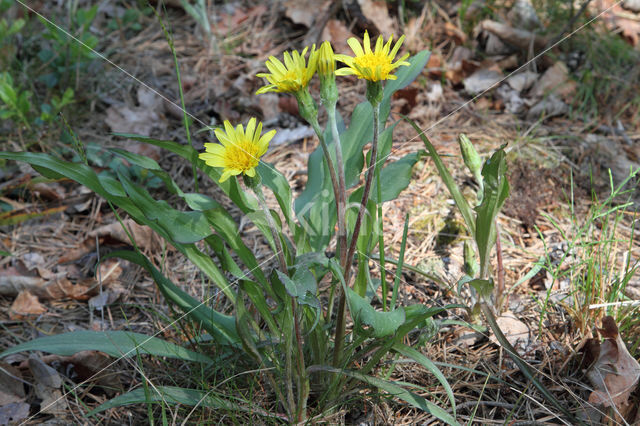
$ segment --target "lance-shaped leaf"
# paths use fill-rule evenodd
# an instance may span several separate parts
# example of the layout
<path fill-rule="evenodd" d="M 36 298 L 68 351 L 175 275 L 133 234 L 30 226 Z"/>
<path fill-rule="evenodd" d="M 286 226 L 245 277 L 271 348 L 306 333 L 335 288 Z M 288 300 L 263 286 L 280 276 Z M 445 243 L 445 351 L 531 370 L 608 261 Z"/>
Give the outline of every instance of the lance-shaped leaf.
<path fill-rule="evenodd" d="M 475 238 L 477 245 L 480 260 L 481 276 L 487 272 L 490 259 L 490 253 L 495 243 L 497 234 L 495 224 L 495 219 L 499 211 L 503 205 L 509 193 L 509 186 L 506 175 L 507 169 L 504 149 L 500 148 L 485 163 L 482 170 L 482 174 L 484 183 L 484 192 L 481 204 L 476 209 L 477 214 L 476 221 L 476 231 Z"/>

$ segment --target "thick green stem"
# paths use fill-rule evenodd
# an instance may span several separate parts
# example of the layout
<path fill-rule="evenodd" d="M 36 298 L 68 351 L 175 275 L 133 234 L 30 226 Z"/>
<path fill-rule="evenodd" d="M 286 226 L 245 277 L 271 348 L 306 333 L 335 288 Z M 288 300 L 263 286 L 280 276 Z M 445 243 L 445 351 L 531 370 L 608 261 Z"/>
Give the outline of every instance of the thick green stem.
<path fill-rule="evenodd" d="M 341 142 L 337 126 L 335 103 L 326 105 L 325 106 L 328 116 L 329 125 L 331 129 L 335 147 L 338 184 L 336 198 L 338 234 L 337 239 L 340 256 L 340 264 L 344 271 L 347 257 L 347 243 L 346 218 L 346 192 L 345 173 L 343 159 Z"/>
<path fill-rule="evenodd" d="M 386 271 L 385 250 L 383 228 L 382 201 L 381 178 L 380 180 L 381 167 L 376 161 L 374 170 L 375 172 L 377 191 L 377 205 L 378 227 L 378 245 L 380 258 L 381 287 L 383 311 L 387 311 L 387 297 L 388 291 L 386 277 Z M 384 124 L 379 129 L 375 129 L 376 133 L 379 134 L 384 130 Z M 379 122 L 377 126 L 381 126 Z"/>
<path fill-rule="evenodd" d="M 276 226 L 275 222 L 267 205 L 261 188 L 259 184 L 252 188 L 257 197 L 260 205 L 264 213 L 269 227 L 271 231 L 272 235 L 276 248 L 277 253 L 276 254 L 278 258 L 281 271 L 283 274 L 288 275 L 288 271 L 282 243 L 279 237 L 279 233 Z"/>
<path fill-rule="evenodd" d="M 339 185 L 335 167 L 333 160 L 331 156 L 329 148 L 324 139 L 323 133 L 317 120 L 317 118 L 308 121 L 314 130 L 320 142 L 324 155 L 326 159 L 332 185 L 336 202 L 336 206 L 338 209 L 338 203 Z"/>
<path fill-rule="evenodd" d="M 306 420 L 306 405 L 309 393 L 309 382 L 305 367 L 304 356 L 302 345 L 302 338 L 295 299 L 291 297 L 291 314 L 295 332 L 295 338 L 297 349 L 297 370 L 296 384 L 298 392 L 298 403 L 294 406 L 293 397 L 292 375 L 293 377 L 291 356 L 292 350 L 292 342 L 287 338 L 285 344 L 287 353 L 285 363 L 286 374 L 288 378 L 287 389 L 288 402 L 291 407 L 296 407 L 296 421 L 299 423 Z M 254 185 L 253 189 L 264 212 L 275 243 L 281 271 L 284 274 L 288 276 L 288 270 L 282 244 L 276 226 L 265 199 L 260 185 Z"/>
<path fill-rule="evenodd" d="M 364 214 L 369 199 L 372 182 L 375 173 L 374 170 L 377 160 L 378 142 L 378 135 L 377 130 L 379 126 L 379 102 L 373 105 L 373 138 L 369 164 L 367 171 L 363 193 L 349 248 L 347 252 L 347 257 L 343 272 L 345 282 L 349 285 L 350 277 L 351 261 L 355 252 Z M 346 296 L 343 291 L 340 296 L 337 315 L 337 319 L 333 360 L 333 366 L 338 367 L 340 363 L 346 324 Z"/>

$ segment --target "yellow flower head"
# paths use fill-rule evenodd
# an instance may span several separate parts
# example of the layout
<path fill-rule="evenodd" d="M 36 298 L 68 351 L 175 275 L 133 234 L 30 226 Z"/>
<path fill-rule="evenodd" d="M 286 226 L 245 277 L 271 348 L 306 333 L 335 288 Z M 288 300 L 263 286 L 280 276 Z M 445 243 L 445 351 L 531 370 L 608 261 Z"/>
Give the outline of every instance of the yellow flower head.
<path fill-rule="evenodd" d="M 225 130 L 217 129 L 214 132 L 220 143 L 205 143 L 205 152 L 199 154 L 199 158 L 205 161 L 207 165 L 214 167 L 223 167 L 223 172 L 219 182 L 224 182 L 231 176 L 239 175 L 243 173 L 250 177 L 256 176 L 255 170 L 261 157 L 267 150 L 269 142 L 274 136 L 276 131 L 272 130 L 261 136 L 262 123 L 258 124 L 256 129 L 256 119 L 251 117 L 245 130 L 241 124 L 234 129 L 230 122 L 225 120 L 224 125 Z"/>
<path fill-rule="evenodd" d="M 318 51 L 318 60 L 317 65 L 318 73 L 322 76 L 330 75 L 334 73 L 336 69 L 336 60 L 334 52 L 331 45 L 329 41 L 324 41 L 320 47 Z"/>
<path fill-rule="evenodd" d="M 347 65 L 347 67 L 336 70 L 336 75 L 355 75 L 359 78 L 363 78 L 373 82 L 384 80 L 395 80 L 397 77 L 391 73 L 398 67 L 411 65 L 405 61 L 409 56 L 408 52 L 397 61 L 393 63 L 395 57 L 405 38 L 404 34 L 399 38 L 391 50 L 391 45 L 393 36 L 384 44 L 383 37 L 379 36 L 376 43 L 374 52 L 371 49 L 369 34 L 365 30 L 363 47 L 354 36 L 347 41 L 356 56 L 352 57 L 345 55 L 336 55 L 336 58 Z"/>
<path fill-rule="evenodd" d="M 264 78 L 271 83 L 259 89 L 255 94 L 260 94 L 272 91 L 277 92 L 295 93 L 307 87 L 316 70 L 318 55 L 313 44 L 307 65 L 305 57 L 309 47 L 305 47 L 301 54 L 294 50 L 290 55 L 289 51 L 284 53 L 284 64 L 272 55 L 265 64 L 270 73 L 260 73 L 256 76 Z"/>

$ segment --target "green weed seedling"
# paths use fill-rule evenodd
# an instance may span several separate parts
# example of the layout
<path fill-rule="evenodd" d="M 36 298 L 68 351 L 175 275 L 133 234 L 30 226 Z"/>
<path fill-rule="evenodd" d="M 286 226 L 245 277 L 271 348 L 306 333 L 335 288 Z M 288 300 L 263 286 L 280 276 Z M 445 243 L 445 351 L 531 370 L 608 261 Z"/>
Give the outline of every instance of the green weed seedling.
<path fill-rule="evenodd" d="M 458 284 L 458 293 L 466 284 L 470 287 L 472 298 L 469 309 L 470 316 L 475 317 L 482 313 L 498 341 L 528 380 L 541 392 L 545 399 L 572 421 L 576 422 L 572 413 L 556 399 L 553 395 L 538 379 L 533 370 L 519 355 L 500 329 L 496 319 L 496 312 L 500 311 L 504 294 L 504 286 L 495 284 L 494 273 L 491 269 L 490 256 L 497 241 L 498 232 L 496 218 L 509 193 L 509 185 L 507 179 L 506 155 L 503 146 L 483 161 L 467 137 L 462 134 L 459 139 L 460 148 L 463 161 L 482 189 L 478 194 L 474 208 L 465 198 L 433 146 L 424 133 L 413 121 L 405 117 L 419 134 L 445 185 L 451 195 L 463 218 L 468 232 L 475 244 L 465 244 L 464 257 L 465 275 Z"/>
<path fill-rule="evenodd" d="M 41 48 L 38 53 L 38 59 L 49 68 L 50 72 L 43 74 L 37 79 L 48 87 L 53 88 L 57 86 L 68 87 L 72 81 L 77 81 L 81 72 L 85 71 L 90 63 L 97 57 L 93 52 L 98 43 L 98 38 L 90 33 L 89 29 L 97 13 L 98 5 L 85 9 L 74 9 L 75 2 L 69 2 L 69 11 L 71 26 L 68 31 L 76 37 L 82 44 L 73 40 L 61 29 L 44 19 L 38 17 L 47 30 L 42 36 L 49 41 L 49 45 Z"/>

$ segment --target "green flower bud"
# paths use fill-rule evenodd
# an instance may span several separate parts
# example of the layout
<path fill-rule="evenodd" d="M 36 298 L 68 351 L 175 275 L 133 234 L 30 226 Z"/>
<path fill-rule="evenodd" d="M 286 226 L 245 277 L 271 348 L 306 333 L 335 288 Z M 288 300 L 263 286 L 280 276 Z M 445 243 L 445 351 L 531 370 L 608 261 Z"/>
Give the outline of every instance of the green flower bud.
<path fill-rule="evenodd" d="M 478 204 L 482 203 L 484 188 L 484 180 L 482 174 L 483 161 L 470 140 L 464 133 L 459 136 L 459 143 L 464 163 L 471 172 L 477 181 L 479 186 L 479 189 L 477 194 Z"/>
<path fill-rule="evenodd" d="M 332 75 L 335 79 L 336 61 L 335 56 L 329 40 L 322 43 L 318 52 L 317 66 L 317 70 L 320 76 L 327 76 Z"/>
<path fill-rule="evenodd" d="M 482 167 L 482 160 L 472 143 L 464 133 L 459 136 L 459 143 L 464 163 L 474 176 L 480 182 L 482 179 L 481 175 Z"/>
<path fill-rule="evenodd" d="M 323 105 L 329 108 L 335 108 L 339 96 L 335 81 L 336 59 L 330 43 L 326 40 L 321 46 L 318 52 L 317 67 L 321 85 L 320 88 L 320 92 Z"/>

